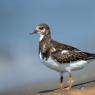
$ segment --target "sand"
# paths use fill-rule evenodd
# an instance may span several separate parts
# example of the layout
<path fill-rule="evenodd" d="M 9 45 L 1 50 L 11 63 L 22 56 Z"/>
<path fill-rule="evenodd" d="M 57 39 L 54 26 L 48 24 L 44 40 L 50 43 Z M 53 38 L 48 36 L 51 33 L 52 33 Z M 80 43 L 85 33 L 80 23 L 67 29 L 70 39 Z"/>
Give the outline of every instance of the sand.
<path fill-rule="evenodd" d="M 91 88 L 93 87 L 86 89 L 79 90 L 81 89 L 73 89 L 69 91 L 65 91 L 65 93 L 60 93 L 50 92 L 46 93 L 36 94 L 37 95 L 95 95 L 95 87 Z"/>
<path fill-rule="evenodd" d="M 66 91 L 63 93 L 56 93 L 52 90 L 53 91 L 42 91 L 38 93 L 35 93 L 35 94 L 31 92 L 31 88 L 30 90 L 26 90 L 25 92 L 25 90 L 20 92 L 14 92 L 16 91 L 12 92 L 2 93 L 0 95 L 95 95 L 95 81 L 92 82 L 83 84 L 82 84 L 72 87 L 72 89 L 68 91 Z"/>

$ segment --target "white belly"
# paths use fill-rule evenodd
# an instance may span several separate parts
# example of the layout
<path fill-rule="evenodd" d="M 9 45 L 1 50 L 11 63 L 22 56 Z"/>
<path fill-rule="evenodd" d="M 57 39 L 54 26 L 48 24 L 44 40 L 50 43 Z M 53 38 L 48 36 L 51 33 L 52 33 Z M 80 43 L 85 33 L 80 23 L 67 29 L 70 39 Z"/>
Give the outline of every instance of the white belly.
<path fill-rule="evenodd" d="M 65 63 L 61 64 L 59 63 L 55 60 L 54 60 L 50 57 L 49 56 L 48 60 L 42 60 L 41 53 L 40 55 L 41 59 L 45 65 L 49 68 L 59 72 L 65 72 L 69 70 L 74 70 L 72 71 L 77 70 L 84 68 L 87 63 L 87 61 L 82 60 L 74 62 L 69 63 Z"/>

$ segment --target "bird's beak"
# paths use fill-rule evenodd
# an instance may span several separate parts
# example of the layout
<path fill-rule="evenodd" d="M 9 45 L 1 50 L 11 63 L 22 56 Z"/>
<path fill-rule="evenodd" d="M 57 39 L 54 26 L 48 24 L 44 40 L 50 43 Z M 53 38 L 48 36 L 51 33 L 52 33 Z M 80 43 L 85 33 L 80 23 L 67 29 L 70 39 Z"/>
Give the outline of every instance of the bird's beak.
<path fill-rule="evenodd" d="M 35 34 L 39 31 L 36 30 L 34 30 L 34 32 L 28 34 L 31 35 Z"/>

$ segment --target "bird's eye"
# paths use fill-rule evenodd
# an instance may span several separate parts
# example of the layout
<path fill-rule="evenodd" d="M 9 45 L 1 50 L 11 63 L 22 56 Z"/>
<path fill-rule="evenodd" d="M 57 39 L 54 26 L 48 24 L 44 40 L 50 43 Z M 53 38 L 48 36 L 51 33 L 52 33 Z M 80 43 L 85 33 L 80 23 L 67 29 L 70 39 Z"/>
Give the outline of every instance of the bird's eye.
<path fill-rule="evenodd" d="M 39 27 L 40 31 L 41 30 L 45 27 Z"/>

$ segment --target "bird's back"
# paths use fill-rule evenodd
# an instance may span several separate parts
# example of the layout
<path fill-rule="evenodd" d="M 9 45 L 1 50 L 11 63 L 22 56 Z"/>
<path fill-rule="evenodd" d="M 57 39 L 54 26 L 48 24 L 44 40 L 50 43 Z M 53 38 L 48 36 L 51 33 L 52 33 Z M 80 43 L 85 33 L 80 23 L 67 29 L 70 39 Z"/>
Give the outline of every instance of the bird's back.
<path fill-rule="evenodd" d="M 52 47 L 53 47 L 55 51 L 53 52 L 51 52 L 51 54 L 52 58 L 57 60 L 58 62 L 62 64 L 63 63 L 69 63 L 73 61 L 87 60 L 94 59 L 95 59 L 95 54 L 84 52 L 76 48 L 69 45 L 63 44 L 56 41 L 52 40 Z"/>

